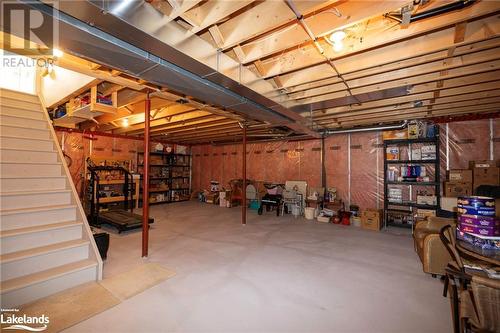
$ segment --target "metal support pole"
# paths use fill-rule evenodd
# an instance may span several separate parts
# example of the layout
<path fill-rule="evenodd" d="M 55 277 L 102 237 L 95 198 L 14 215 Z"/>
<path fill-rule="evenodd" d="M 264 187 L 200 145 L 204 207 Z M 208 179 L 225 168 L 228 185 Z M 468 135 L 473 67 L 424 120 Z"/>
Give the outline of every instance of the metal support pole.
<path fill-rule="evenodd" d="M 150 136 L 150 97 L 148 92 L 146 96 L 145 105 L 145 116 L 144 139 L 144 150 L 143 173 L 143 212 L 142 221 L 142 257 L 148 257 L 149 226 L 149 177 L 150 143 L 149 144 Z"/>
<path fill-rule="evenodd" d="M 247 201 L 246 198 L 246 185 L 247 181 L 246 166 L 246 161 L 247 157 L 246 154 L 247 146 L 246 148 L 247 142 L 247 130 L 246 125 L 242 125 L 243 135 L 243 148 L 242 169 L 243 180 L 242 193 L 242 224 L 246 226 Z"/>
<path fill-rule="evenodd" d="M 327 185 L 326 178 L 325 156 L 325 139 L 323 136 L 321 139 L 321 163 L 321 186 L 326 189 Z"/>

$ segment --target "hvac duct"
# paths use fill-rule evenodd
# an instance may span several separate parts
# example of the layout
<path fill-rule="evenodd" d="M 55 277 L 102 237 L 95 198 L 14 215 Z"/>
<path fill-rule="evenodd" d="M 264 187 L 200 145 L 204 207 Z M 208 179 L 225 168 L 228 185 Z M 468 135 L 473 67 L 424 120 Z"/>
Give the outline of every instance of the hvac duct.
<path fill-rule="evenodd" d="M 37 10 L 48 20 L 57 20 L 59 25 L 59 45 L 69 53 L 121 71 L 130 75 L 193 97 L 208 104 L 232 110 L 250 119 L 286 126 L 298 132 L 315 136 L 319 135 L 306 126 L 306 119 L 288 109 L 219 73 L 207 76 L 214 73 L 213 69 L 191 58 L 168 45 L 101 9 L 97 4 L 102 5 L 102 2 L 74 1 L 59 1 L 59 11 L 44 3 L 25 0 L 20 0 L 19 3 Z M 48 29 L 40 29 L 36 32 L 42 40 L 50 40 L 52 31 Z M 5 32 L 16 34 L 7 27 Z"/>

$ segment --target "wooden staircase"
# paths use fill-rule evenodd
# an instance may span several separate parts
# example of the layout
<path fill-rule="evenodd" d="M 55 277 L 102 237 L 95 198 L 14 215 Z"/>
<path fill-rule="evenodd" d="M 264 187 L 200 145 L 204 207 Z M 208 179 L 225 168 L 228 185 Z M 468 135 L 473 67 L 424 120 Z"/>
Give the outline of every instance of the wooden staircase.
<path fill-rule="evenodd" d="M 89 281 L 94 281 L 102 278 L 102 262 L 60 149 L 50 121 L 37 96 L 8 90 L 0 89 L 0 226 L 1 304 L 2 308 L 12 308 Z"/>

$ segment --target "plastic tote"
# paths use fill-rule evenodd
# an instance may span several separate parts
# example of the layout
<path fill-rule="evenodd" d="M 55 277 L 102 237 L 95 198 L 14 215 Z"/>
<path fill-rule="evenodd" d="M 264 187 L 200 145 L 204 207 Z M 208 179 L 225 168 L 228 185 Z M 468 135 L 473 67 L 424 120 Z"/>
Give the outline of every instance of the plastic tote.
<path fill-rule="evenodd" d="M 313 220 L 314 218 L 315 208 L 310 207 L 306 207 L 305 210 L 305 218 L 308 220 Z"/>

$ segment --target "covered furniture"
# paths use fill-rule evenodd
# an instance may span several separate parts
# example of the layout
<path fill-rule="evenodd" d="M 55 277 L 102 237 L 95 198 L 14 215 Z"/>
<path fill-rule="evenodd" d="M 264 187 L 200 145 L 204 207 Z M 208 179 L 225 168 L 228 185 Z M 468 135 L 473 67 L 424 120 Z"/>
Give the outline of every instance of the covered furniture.
<path fill-rule="evenodd" d="M 455 220 L 446 218 L 434 217 L 429 217 L 427 220 L 417 223 L 413 232 L 414 244 L 415 249 L 422 263 L 423 271 L 434 275 L 445 275 L 445 269 L 451 258 L 448 252 L 440 239 L 439 234 L 441 228 L 447 225 L 455 225 Z"/>

